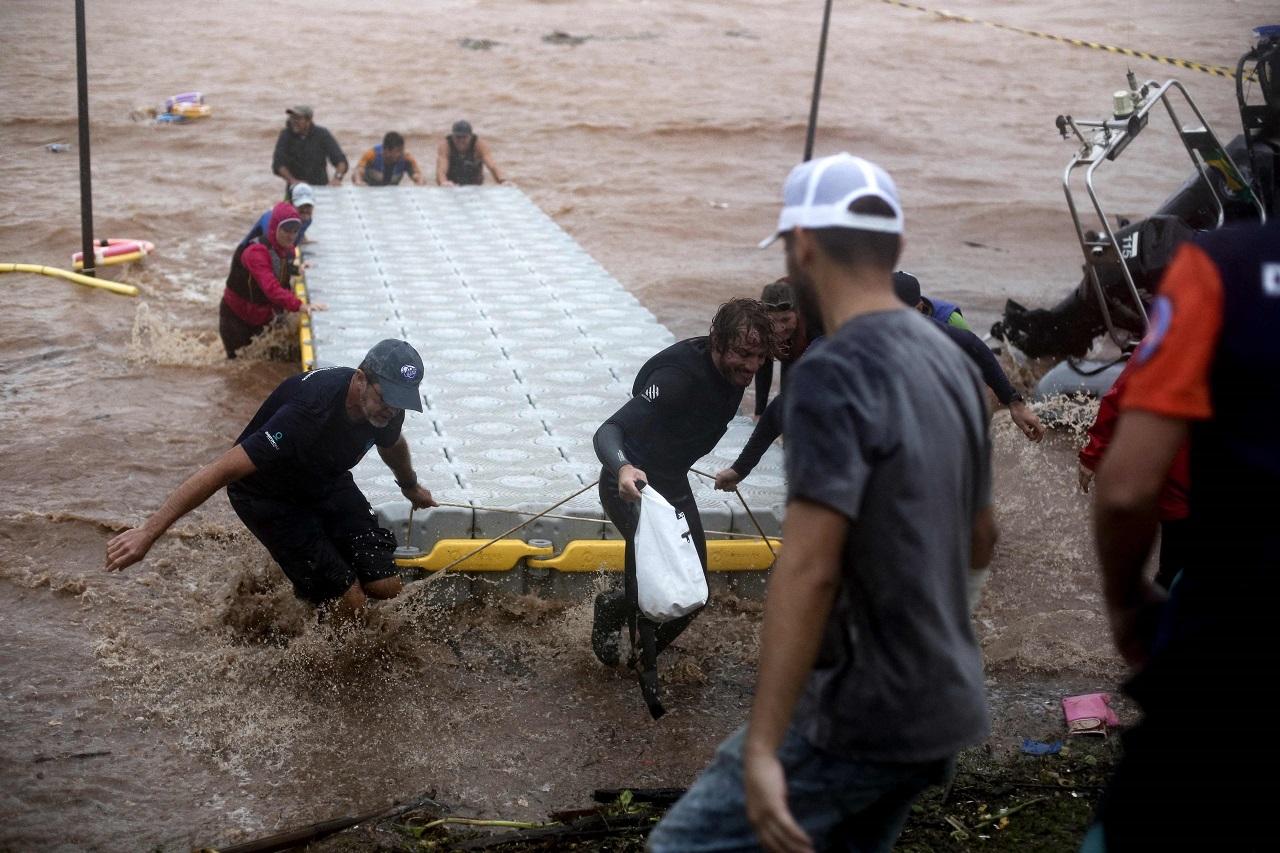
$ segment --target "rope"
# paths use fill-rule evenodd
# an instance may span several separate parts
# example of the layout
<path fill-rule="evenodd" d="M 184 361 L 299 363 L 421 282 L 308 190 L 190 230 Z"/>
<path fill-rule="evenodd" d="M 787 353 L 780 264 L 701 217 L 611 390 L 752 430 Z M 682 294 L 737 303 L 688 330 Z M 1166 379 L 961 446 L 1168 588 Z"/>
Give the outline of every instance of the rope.
<path fill-rule="evenodd" d="M 772 546 L 770 539 L 765 533 L 739 490 L 735 487 L 733 491 L 740 501 L 756 529 L 775 559 L 777 555 Z M 712 475 L 706 473 L 694 468 L 689 469 L 694 473 L 714 481 L 716 478 Z"/>
<path fill-rule="evenodd" d="M 518 515 L 535 515 L 531 512 L 507 508 L 439 501 L 436 506 L 508 513 Z M 593 523 L 605 523 L 616 527 L 615 523 L 607 518 L 581 517 L 551 514 L 543 512 L 540 517 L 559 520 L 578 521 Z M 703 532 L 707 535 L 723 536 L 733 538 L 744 538 L 755 539 L 760 537 L 754 534 L 739 533 L 709 530 Z M 413 520 L 410 516 L 410 525 Z"/>
<path fill-rule="evenodd" d="M 457 565 L 474 556 L 533 521 L 546 515 L 556 508 L 560 506 L 597 485 L 597 479 L 572 494 L 549 507 L 545 510 L 525 520 L 499 535 L 489 540 L 479 547 L 465 555 L 455 560 L 423 579 L 424 584 L 432 582 Z"/>
<path fill-rule="evenodd" d="M 933 9 L 900 0 L 879 0 L 883 3 L 936 16 L 945 20 L 974 24 L 1052 41 L 1078 47 L 1082 47 L 1165 64 L 1235 80 L 1237 75 L 1234 69 L 1224 66 L 1209 64 L 1169 57 L 1138 50 L 1092 41 L 1062 36 L 979 19 L 946 11 Z"/>

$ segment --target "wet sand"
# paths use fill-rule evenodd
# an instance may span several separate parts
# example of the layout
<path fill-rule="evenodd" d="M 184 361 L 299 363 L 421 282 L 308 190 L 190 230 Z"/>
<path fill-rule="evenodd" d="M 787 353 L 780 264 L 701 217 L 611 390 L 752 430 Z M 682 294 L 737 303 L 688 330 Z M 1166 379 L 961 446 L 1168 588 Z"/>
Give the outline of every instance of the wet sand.
<path fill-rule="evenodd" d="M 0 275 L 0 697 L 0 850 L 119 850 L 222 844 L 431 791 L 464 814 L 523 818 L 582 803 L 596 786 L 686 784 L 746 713 L 753 685 L 758 604 L 723 600 L 693 626 L 664 665 L 673 712 L 655 726 L 624 676 L 595 666 L 586 647 L 589 606 L 496 598 L 456 606 L 413 599 L 382 608 L 374 628 L 355 638 L 332 638 L 292 598 L 264 551 L 242 530 L 221 495 L 177 525 L 142 564 L 117 577 L 100 571 L 110 533 L 141 521 L 187 474 L 225 449 L 291 364 L 258 360 L 227 364 L 216 339 L 216 307 L 232 246 L 282 190 L 268 166 L 286 105 L 311 102 L 352 159 L 395 128 L 430 172 L 434 142 L 456 117 L 468 117 L 515 181 L 679 336 L 702 333 L 715 306 L 731 295 L 751 295 L 781 272 L 781 252 L 753 249 L 773 225 L 782 177 L 801 154 L 821 5 L 758 0 L 717 3 L 500 2 L 378 3 L 361 13 L 331 0 L 263 7 L 240 0 L 175 10 L 170 3 L 89 3 L 95 219 L 99 236 L 151 239 L 159 248 L 146 264 L 109 271 L 144 290 L 135 301 L 32 276 Z M 897 178 L 908 213 L 906 267 L 985 330 L 1010 296 L 1030 306 L 1053 302 L 1078 279 L 1079 255 L 1058 181 L 1073 148 L 1056 136 L 1056 114 L 1100 115 L 1131 65 L 1141 78 L 1182 78 L 1225 140 L 1238 130 L 1230 81 L 991 29 L 869 0 L 836 10 L 816 151 L 850 150 L 883 163 Z M 1087 500 L 1075 492 L 1075 434 L 1065 431 L 1031 447 L 996 413 L 997 508 L 1003 536 L 978 622 L 997 712 L 996 751 L 1050 731 L 1062 692 L 1113 688 L 1124 673 L 1110 649 L 1087 529 Z M 0 260 L 66 266 L 79 245 L 76 153 L 47 153 L 46 142 L 76 142 L 72 9 L 14 0 L 0 7 Z M 1231 67 L 1275 9 L 1265 2 L 1137 2 L 1083 9 L 1037 0 L 967 0 L 957 13 Z M 1116 213 L 1141 215 L 1178 184 L 1187 171 L 1169 134 L 1152 133 L 1115 189 Z M 206 122 L 167 128 L 131 121 L 129 111 L 196 87 L 216 111 Z M 543 38 L 560 30 L 587 39 L 575 46 Z"/>

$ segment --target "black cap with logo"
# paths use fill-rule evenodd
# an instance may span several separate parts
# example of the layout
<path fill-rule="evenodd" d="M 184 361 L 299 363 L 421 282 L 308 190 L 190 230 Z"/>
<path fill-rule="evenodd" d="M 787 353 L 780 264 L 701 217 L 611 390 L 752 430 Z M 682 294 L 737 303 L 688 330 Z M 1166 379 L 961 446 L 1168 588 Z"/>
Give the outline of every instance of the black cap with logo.
<path fill-rule="evenodd" d="M 423 363 L 417 351 L 407 342 L 395 339 L 385 339 L 376 344 L 367 354 L 361 366 L 370 381 L 378 385 L 382 398 L 387 405 L 395 408 L 422 411 L 421 396 L 418 389 L 423 375 Z"/>

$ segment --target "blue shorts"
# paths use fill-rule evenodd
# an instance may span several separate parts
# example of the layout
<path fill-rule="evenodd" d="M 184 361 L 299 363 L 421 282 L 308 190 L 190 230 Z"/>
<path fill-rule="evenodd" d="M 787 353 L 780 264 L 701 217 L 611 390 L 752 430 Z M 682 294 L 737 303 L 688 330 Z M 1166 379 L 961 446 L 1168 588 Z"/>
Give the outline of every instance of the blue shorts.
<path fill-rule="evenodd" d="M 848 759 L 814 748 L 792 725 L 777 753 L 787 776 L 788 802 L 794 818 L 807 832 L 817 850 L 891 851 L 917 796 L 930 785 L 946 783 L 954 770 L 954 758 L 924 763 L 884 763 Z M 651 833 L 647 849 L 656 853 L 691 853 L 760 850 L 755 834 L 747 820 L 742 765 L 745 726 L 733 734 L 719 748 L 711 764 Z"/>

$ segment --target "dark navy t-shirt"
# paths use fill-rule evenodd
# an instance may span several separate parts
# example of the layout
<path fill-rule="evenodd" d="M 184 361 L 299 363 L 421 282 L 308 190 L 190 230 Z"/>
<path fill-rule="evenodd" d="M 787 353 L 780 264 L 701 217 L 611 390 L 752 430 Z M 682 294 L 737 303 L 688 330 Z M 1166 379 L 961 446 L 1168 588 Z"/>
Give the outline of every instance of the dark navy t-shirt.
<path fill-rule="evenodd" d="M 860 761 L 921 762 L 946 758 L 986 737 L 988 729 L 981 658 L 970 621 L 966 591 L 974 517 L 990 504 L 990 450 L 984 394 L 977 370 L 931 319 L 904 308 L 856 316 L 806 354 L 793 369 L 785 396 L 786 452 L 789 498 L 819 504 L 844 516 L 849 522 L 838 589 L 816 661 L 796 714 L 796 722 L 813 745 Z"/>
<path fill-rule="evenodd" d="M 320 499 L 336 485 L 351 481 L 350 471 L 374 445 L 390 447 L 399 437 L 405 414 L 401 411 L 385 428 L 351 421 L 346 412 L 345 399 L 354 369 L 342 367 L 320 369 L 288 378 L 272 392 L 237 440 L 257 468 L 256 472 L 238 482 L 238 487 L 257 495 L 287 499 L 301 504 Z"/>

